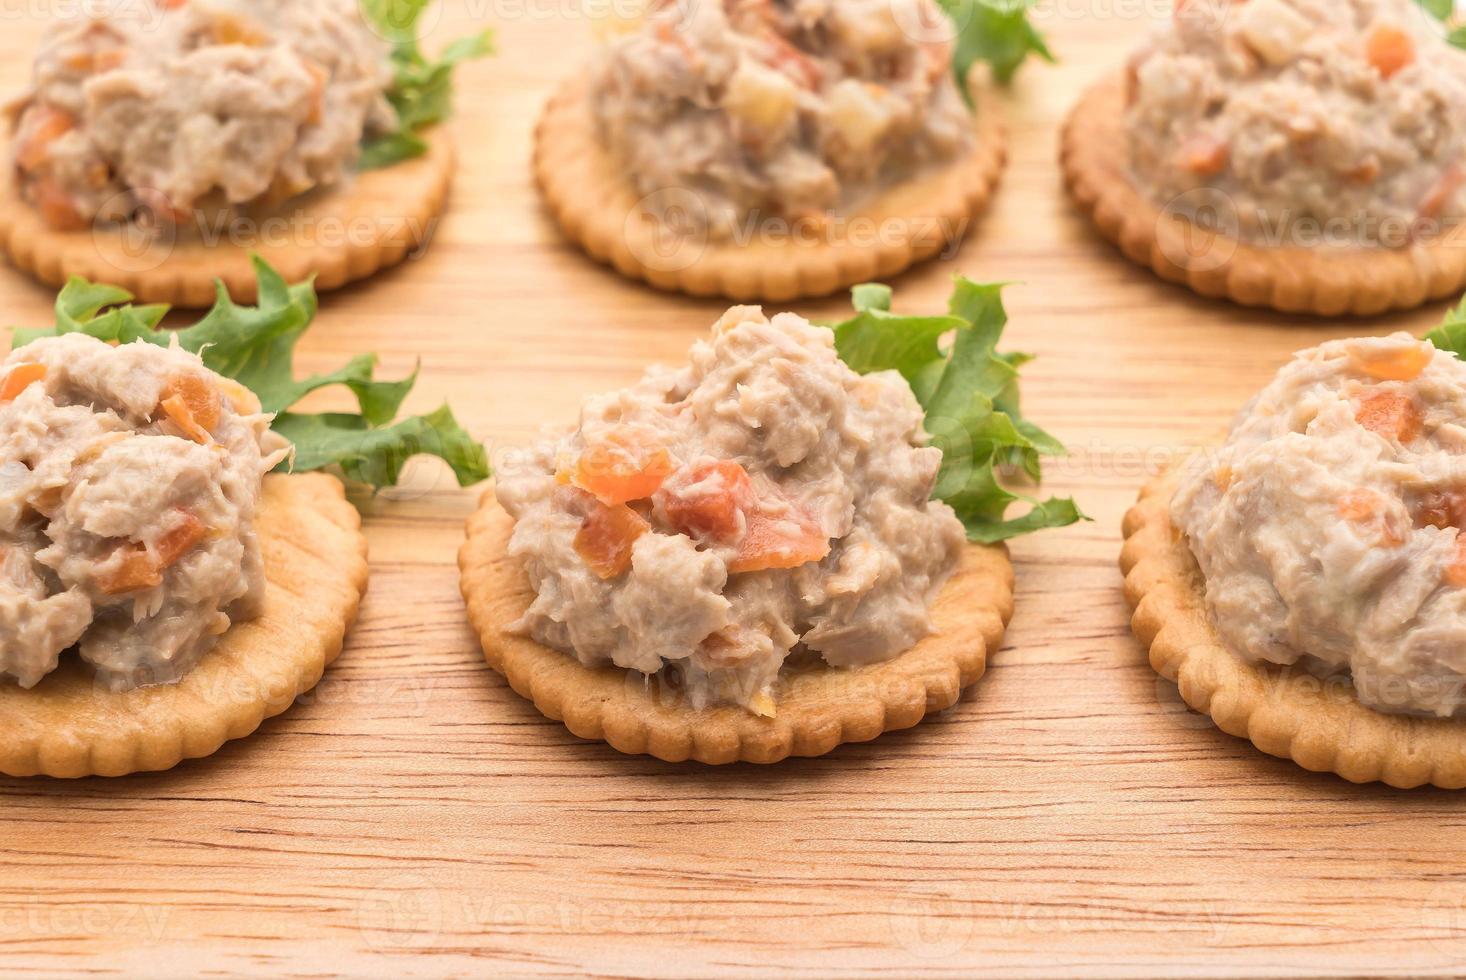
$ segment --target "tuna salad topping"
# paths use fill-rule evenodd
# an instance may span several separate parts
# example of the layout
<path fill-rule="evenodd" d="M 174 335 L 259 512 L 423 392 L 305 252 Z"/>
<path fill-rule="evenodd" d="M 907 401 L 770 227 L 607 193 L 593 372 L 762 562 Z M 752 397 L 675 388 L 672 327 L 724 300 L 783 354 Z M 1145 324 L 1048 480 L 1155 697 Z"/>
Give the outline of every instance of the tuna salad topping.
<path fill-rule="evenodd" d="M 62 653 L 74 647 L 105 685 L 117 690 L 176 681 L 210 650 L 231 624 L 259 616 L 266 589 L 262 559 L 253 524 L 263 476 L 289 451 L 249 390 L 206 369 L 196 355 L 140 342 L 115 346 L 74 333 L 35 341 L 14 351 L 0 366 L 0 673 L 28 689 L 56 668 Z"/>
<path fill-rule="evenodd" d="M 1176 14 L 1130 62 L 1127 125 L 1134 180 L 1157 204 L 1203 215 L 1213 207 L 1235 217 L 1243 238 L 1270 244 L 1331 244 L 1399 247 L 1455 227 L 1466 199 L 1466 55 L 1447 43 L 1440 26 L 1409 0 L 1178 0 Z"/>
<path fill-rule="evenodd" d="M 1302 667 L 1321 675 L 1350 675 L 1361 702 L 1380 711 L 1441 716 L 1466 712 L 1466 424 L 1466 364 L 1431 344 L 1400 333 L 1391 337 L 1331 342 L 1301 353 L 1242 411 L 1222 449 L 1196 458 L 1184 470 L 1172 504 L 1172 520 L 1185 535 L 1203 573 L 1210 619 L 1225 644 L 1244 660 Z"/>
<path fill-rule="evenodd" d="M 950 506 L 930 499 L 943 458 L 923 432 L 923 413 L 906 381 L 894 370 L 859 376 L 837 357 L 833 333 L 788 313 L 768 319 L 755 307 L 729 309 L 682 370 L 653 369 L 631 388 L 586 400 L 576 431 L 541 443 L 499 468 L 496 495 L 516 522 L 509 553 L 523 561 L 537 597 L 518 626 L 535 639 L 592 665 L 613 664 L 649 675 L 666 670 L 696 706 L 728 701 L 765 715 L 774 711 L 772 688 L 786 659 L 796 652 L 837 667 L 870 664 L 896 657 L 933 630 L 928 608 L 956 565 L 966 534 Z"/>
<path fill-rule="evenodd" d="M 51 226 L 63 230 L 82 229 L 95 220 L 126 220 L 143 210 L 157 221 L 179 221 L 200 209 L 276 204 L 314 188 L 339 183 L 357 161 L 363 136 L 395 129 L 397 118 L 385 94 L 393 79 L 388 44 L 367 26 L 354 0 L 99 0 L 52 26 L 36 58 L 32 90 L 14 110 L 13 159 L 23 193 Z"/>
<path fill-rule="evenodd" d="M 970 116 L 953 80 L 951 42 L 937 29 L 944 16 L 932 0 L 712 0 L 689 4 L 667 4 L 652 13 L 639 31 L 614 42 L 591 74 L 592 108 L 602 141 L 641 195 L 667 191 L 653 208 L 663 220 L 727 236 L 751 214 L 795 220 L 818 217 L 857 205 L 863 198 L 961 156 L 974 138 Z"/>

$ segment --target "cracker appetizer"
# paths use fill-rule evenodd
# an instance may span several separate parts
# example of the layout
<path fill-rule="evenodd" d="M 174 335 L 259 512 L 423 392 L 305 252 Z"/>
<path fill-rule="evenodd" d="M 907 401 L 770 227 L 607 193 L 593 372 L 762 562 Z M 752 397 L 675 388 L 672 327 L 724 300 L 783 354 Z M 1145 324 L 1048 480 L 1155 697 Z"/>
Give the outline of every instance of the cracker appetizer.
<path fill-rule="evenodd" d="M 1181 0 L 1173 17 L 1116 74 L 1090 89 L 1073 111 L 1062 136 L 1062 159 L 1069 189 L 1100 231 L 1134 261 L 1203 295 L 1295 313 L 1371 315 L 1453 295 L 1466 285 L 1466 251 L 1460 238 L 1466 195 L 1466 57 L 1448 42 L 1440 26 L 1410 0 Z"/>
<path fill-rule="evenodd" d="M 435 63 L 422 55 L 414 30 L 423 5 L 351 0 L 100 0 L 51 25 L 36 57 L 31 88 L 11 106 L 11 178 L 0 195 L 0 248 L 21 268 L 58 287 L 71 275 L 118 283 L 145 301 L 206 308 L 214 300 L 214 282 L 222 279 L 237 299 L 254 300 L 251 253 L 261 254 L 291 282 L 315 276 L 319 288 L 335 288 L 397 262 L 424 244 L 446 202 L 455 157 L 450 141 L 436 123 L 449 113 L 453 65 L 488 51 L 487 35 L 457 42 Z"/>
<path fill-rule="evenodd" d="M 1220 449 L 1199 454 L 1149 486 L 1125 522 L 1126 594 L 1135 607 L 1134 626 L 1158 672 L 1177 681 L 1185 701 L 1231 734 L 1248 738 L 1264 751 L 1356 782 L 1381 781 L 1397 786 L 1466 787 L 1466 665 L 1461 656 L 1466 619 L 1466 434 L 1460 422 L 1466 416 L 1465 307 L 1423 342 L 1405 334 L 1330 342 L 1299 354 L 1243 410 Z"/>
<path fill-rule="evenodd" d="M 1023 517 L 1004 519 L 1018 496 L 998 485 L 997 468 L 1039 477 L 1040 457 L 1063 449 L 1018 412 L 1017 367 L 1024 357 L 994 352 L 1005 321 L 998 288 L 959 280 L 948 316 L 910 317 L 889 313 L 890 291 L 878 285 L 856 290 L 856 318 L 830 329 L 785 312 L 769 320 L 754 306 L 729 309 L 680 370 L 654 368 L 627 390 L 586 399 L 578 428 L 504 458 L 460 556 L 463 592 L 490 665 L 548 716 L 584 738 L 605 740 L 619 751 L 714 764 L 819 755 L 844 742 L 869 740 L 951 706 L 982 674 L 1013 610 L 1012 569 L 1001 541 L 1018 534 L 1081 519 L 1071 499 L 1035 501 Z"/>
<path fill-rule="evenodd" d="M 933 0 L 714 0 L 692 4 L 657 3 L 635 31 L 612 42 L 590 68 L 567 83 L 551 101 L 537 129 L 534 172 L 548 205 L 566 234 L 596 259 L 661 288 L 741 300 L 780 301 L 827 294 L 866 280 L 892 275 L 961 241 L 987 203 L 1005 162 L 1004 135 L 991 98 L 969 99 L 968 76 L 977 60 L 987 61 L 1000 81 L 1006 81 L 1031 51 L 1049 57 L 1041 39 L 1026 20 L 1026 6 L 975 0 L 950 3 L 959 32 Z"/>
<path fill-rule="evenodd" d="M 245 736 L 314 686 L 341 648 L 367 583 L 366 540 L 339 478 L 312 470 L 329 466 L 350 479 L 390 485 L 407 456 L 426 451 L 448 458 L 465 484 L 487 476 L 484 453 L 446 413 L 388 424 L 413 382 L 377 382 L 368 356 L 331 375 L 295 380 L 290 366 L 294 342 L 310 323 L 315 301 L 309 286 L 288 287 L 272 270 L 260 267 L 259 306 L 235 306 L 225 293 L 202 323 L 172 334 L 154 329 L 164 309 L 130 306 L 126 292 L 76 279 L 59 295 L 55 328 L 16 332 L 16 347 L 0 366 L 0 718 L 0 773 L 83 777 L 163 769 L 216 751 L 226 740 Z M 305 393 L 328 384 L 347 384 L 358 396 L 362 414 L 310 415 L 285 411 Z"/>

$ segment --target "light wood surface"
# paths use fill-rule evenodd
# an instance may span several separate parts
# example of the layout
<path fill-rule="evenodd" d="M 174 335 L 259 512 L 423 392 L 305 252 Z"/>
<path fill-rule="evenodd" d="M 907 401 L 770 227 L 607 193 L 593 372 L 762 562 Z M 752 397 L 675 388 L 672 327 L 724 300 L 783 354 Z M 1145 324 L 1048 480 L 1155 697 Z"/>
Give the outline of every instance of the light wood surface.
<path fill-rule="evenodd" d="M 485 973 L 720 974 L 939 974 L 1410 973 L 1466 970 L 1466 796 L 1354 786 L 1265 756 L 1184 710 L 1174 689 L 1154 677 L 1128 630 L 1116 564 L 1120 517 L 1149 473 L 1170 454 L 1211 438 L 1293 349 L 1350 333 L 1425 328 L 1439 310 L 1364 323 L 1307 323 L 1203 302 L 1126 264 L 1085 228 L 1061 193 L 1055 157 L 1056 126 L 1082 86 L 1114 64 L 1166 6 L 1161 0 L 1050 0 L 1043 20 L 1062 65 L 1028 67 L 1007 99 L 1013 161 L 991 217 L 951 264 L 926 267 L 897 281 L 900 307 L 926 309 L 942 302 L 950 272 L 1013 282 L 1009 346 L 1040 355 L 1025 373 L 1028 410 L 1075 450 L 1051 469 L 1050 489 L 1078 495 L 1095 522 L 1016 542 L 1018 613 L 987 677 L 962 704 L 915 730 L 770 769 L 673 767 L 578 741 L 518 698 L 481 661 L 458 597 L 454 556 L 476 495 L 455 490 L 434 465 L 413 466 L 408 488 L 367 503 L 374 580 L 358 628 L 321 689 L 247 740 L 168 774 L 72 784 L 0 780 L 0 971 L 424 975 Z M 424 368 L 410 408 L 428 411 L 444 398 L 499 454 L 574 413 L 581 394 L 628 383 L 648 360 L 676 361 L 720 310 L 621 281 L 562 242 L 538 205 L 527 171 L 530 132 L 540 103 L 591 48 L 601 4 L 452 0 L 433 38 L 441 43 L 475 14 L 498 27 L 502 56 L 466 70 L 455 129 L 464 153 L 452 210 L 427 256 L 327 300 L 302 349 L 301 369 L 321 370 L 373 349 L 392 373 Z M 0 82 L 19 85 L 40 22 L 23 2 L 0 9 Z M 45 323 L 49 292 L 0 269 L 3 322 Z M 800 305 L 805 314 L 833 315 L 839 302 Z"/>

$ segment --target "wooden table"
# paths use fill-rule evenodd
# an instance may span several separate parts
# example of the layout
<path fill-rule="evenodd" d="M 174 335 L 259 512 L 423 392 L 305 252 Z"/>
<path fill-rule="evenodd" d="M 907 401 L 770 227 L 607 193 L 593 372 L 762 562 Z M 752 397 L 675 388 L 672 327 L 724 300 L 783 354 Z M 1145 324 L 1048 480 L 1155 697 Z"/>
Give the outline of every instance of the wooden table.
<path fill-rule="evenodd" d="M 1466 827 L 1460 795 L 1355 786 L 1263 755 L 1185 710 L 1172 685 L 1156 680 L 1129 629 L 1116 566 L 1120 519 L 1142 481 L 1170 455 L 1212 437 L 1294 349 L 1352 333 L 1424 329 L 1441 310 L 1365 323 L 1304 322 L 1202 302 L 1131 267 L 1091 234 L 1062 195 L 1055 158 L 1057 127 L 1070 101 L 1164 14 L 1165 0 L 1049 0 L 1043 22 L 1063 63 L 1027 68 L 1008 97 L 1013 162 L 994 212 L 950 266 L 930 266 L 898 280 L 901 308 L 936 308 L 952 272 L 1013 282 L 1009 346 L 1040 355 L 1024 374 L 1028 410 L 1075 451 L 1050 469 L 1050 489 L 1077 495 L 1096 521 L 1016 542 L 1018 613 L 988 676 L 962 704 L 914 730 L 775 768 L 670 766 L 579 741 L 514 695 L 483 663 L 458 597 L 455 553 L 477 493 L 457 491 L 434 463 L 413 466 L 407 487 L 368 504 L 373 588 L 346 651 L 317 692 L 250 738 L 167 774 L 74 783 L 1 780 L 0 967 L 7 971 L 430 975 L 477 972 L 699 975 L 728 973 L 881 974 L 1415 973 L 1466 969 Z M 600 19 L 574 2 L 458 0 L 431 36 L 443 42 L 475 12 L 497 26 L 503 55 L 465 70 L 456 129 L 465 153 L 452 211 L 426 258 L 327 301 L 302 349 L 301 370 L 333 368 L 355 352 L 378 350 L 391 373 L 424 368 L 409 408 L 428 411 L 445 398 L 496 453 L 525 442 L 542 423 L 570 421 L 583 394 L 627 384 L 648 361 L 677 361 L 721 309 L 620 281 L 564 244 L 539 207 L 526 167 L 534 115 L 554 84 L 589 51 Z M 19 85 L 40 21 L 19 3 L 0 10 L 0 82 Z M 50 294 L 8 272 L 0 281 L 5 322 L 47 323 Z M 832 316 L 842 303 L 800 304 L 801 313 Z"/>

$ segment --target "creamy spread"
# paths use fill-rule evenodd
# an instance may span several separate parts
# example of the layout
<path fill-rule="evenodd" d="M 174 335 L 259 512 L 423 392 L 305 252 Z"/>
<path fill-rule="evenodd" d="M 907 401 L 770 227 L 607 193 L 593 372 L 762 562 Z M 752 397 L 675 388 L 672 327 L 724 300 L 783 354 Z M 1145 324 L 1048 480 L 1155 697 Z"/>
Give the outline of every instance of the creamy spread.
<path fill-rule="evenodd" d="M 602 140 L 641 195 L 674 190 L 696 195 L 691 205 L 684 194 L 664 194 L 655 199 L 662 218 L 730 234 L 749 214 L 797 220 L 851 207 L 870 194 L 961 155 L 972 139 L 971 119 L 952 79 L 950 43 L 919 39 L 945 17 L 931 0 L 711 0 L 663 5 L 647 18 L 642 30 L 613 42 L 591 74 L 592 107 Z"/>
<path fill-rule="evenodd" d="M 36 58 L 32 90 L 16 110 L 13 157 L 23 192 L 53 228 L 83 228 L 95 219 L 126 220 L 140 208 L 163 220 L 181 220 L 195 209 L 277 203 L 316 187 L 338 183 L 355 166 L 364 134 L 391 129 L 394 115 L 383 94 L 392 80 L 387 43 L 369 29 L 353 0 L 98 0 L 52 25 Z"/>
<path fill-rule="evenodd" d="M 517 628 L 588 665 L 610 664 L 674 679 L 696 707 L 727 701 L 772 714 L 775 681 L 792 652 L 838 667 L 872 664 L 898 656 L 933 630 L 928 607 L 953 570 L 965 541 L 964 527 L 947 504 L 930 499 L 942 452 L 926 444 L 922 411 L 904 378 L 894 372 L 858 376 L 837 357 L 832 333 L 789 313 L 768 319 L 755 307 L 728 310 L 682 370 L 653 369 L 629 389 L 587 399 L 577 430 L 542 442 L 498 467 L 497 498 L 516 522 L 509 553 L 523 562 L 537 597 Z"/>
<path fill-rule="evenodd" d="M 1236 215 L 1239 233 L 1274 245 L 1326 243 L 1401 246 L 1425 233 L 1440 234 L 1462 218 L 1466 189 L 1466 56 L 1445 41 L 1440 26 L 1409 0 L 1179 0 L 1176 14 L 1131 61 L 1127 125 L 1131 163 L 1136 182 L 1157 204 L 1199 211 L 1214 207 Z"/>
<path fill-rule="evenodd" d="M 72 647 L 113 690 L 175 681 L 212 648 L 231 623 L 259 616 L 266 586 L 260 548 L 252 523 L 264 476 L 287 452 L 251 392 L 210 372 L 195 355 L 142 343 L 114 347 L 78 333 L 34 341 L 0 362 L 0 674 L 31 688 L 57 667 L 62 654 Z"/>
<path fill-rule="evenodd" d="M 1362 702 L 1381 711 L 1446 716 L 1466 711 L 1466 439 L 1466 364 L 1426 343 L 1398 333 L 1388 338 L 1336 341 L 1301 353 L 1243 410 L 1221 450 L 1194 459 L 1184 471 L 1172 505 L 1173 522 L 1184 532 L 1205 578 L 1207 607 L 1216 630 L 1230 650 L 1250 661 L 1302 667 L 1324 675 L 1348 673 Z"/>

